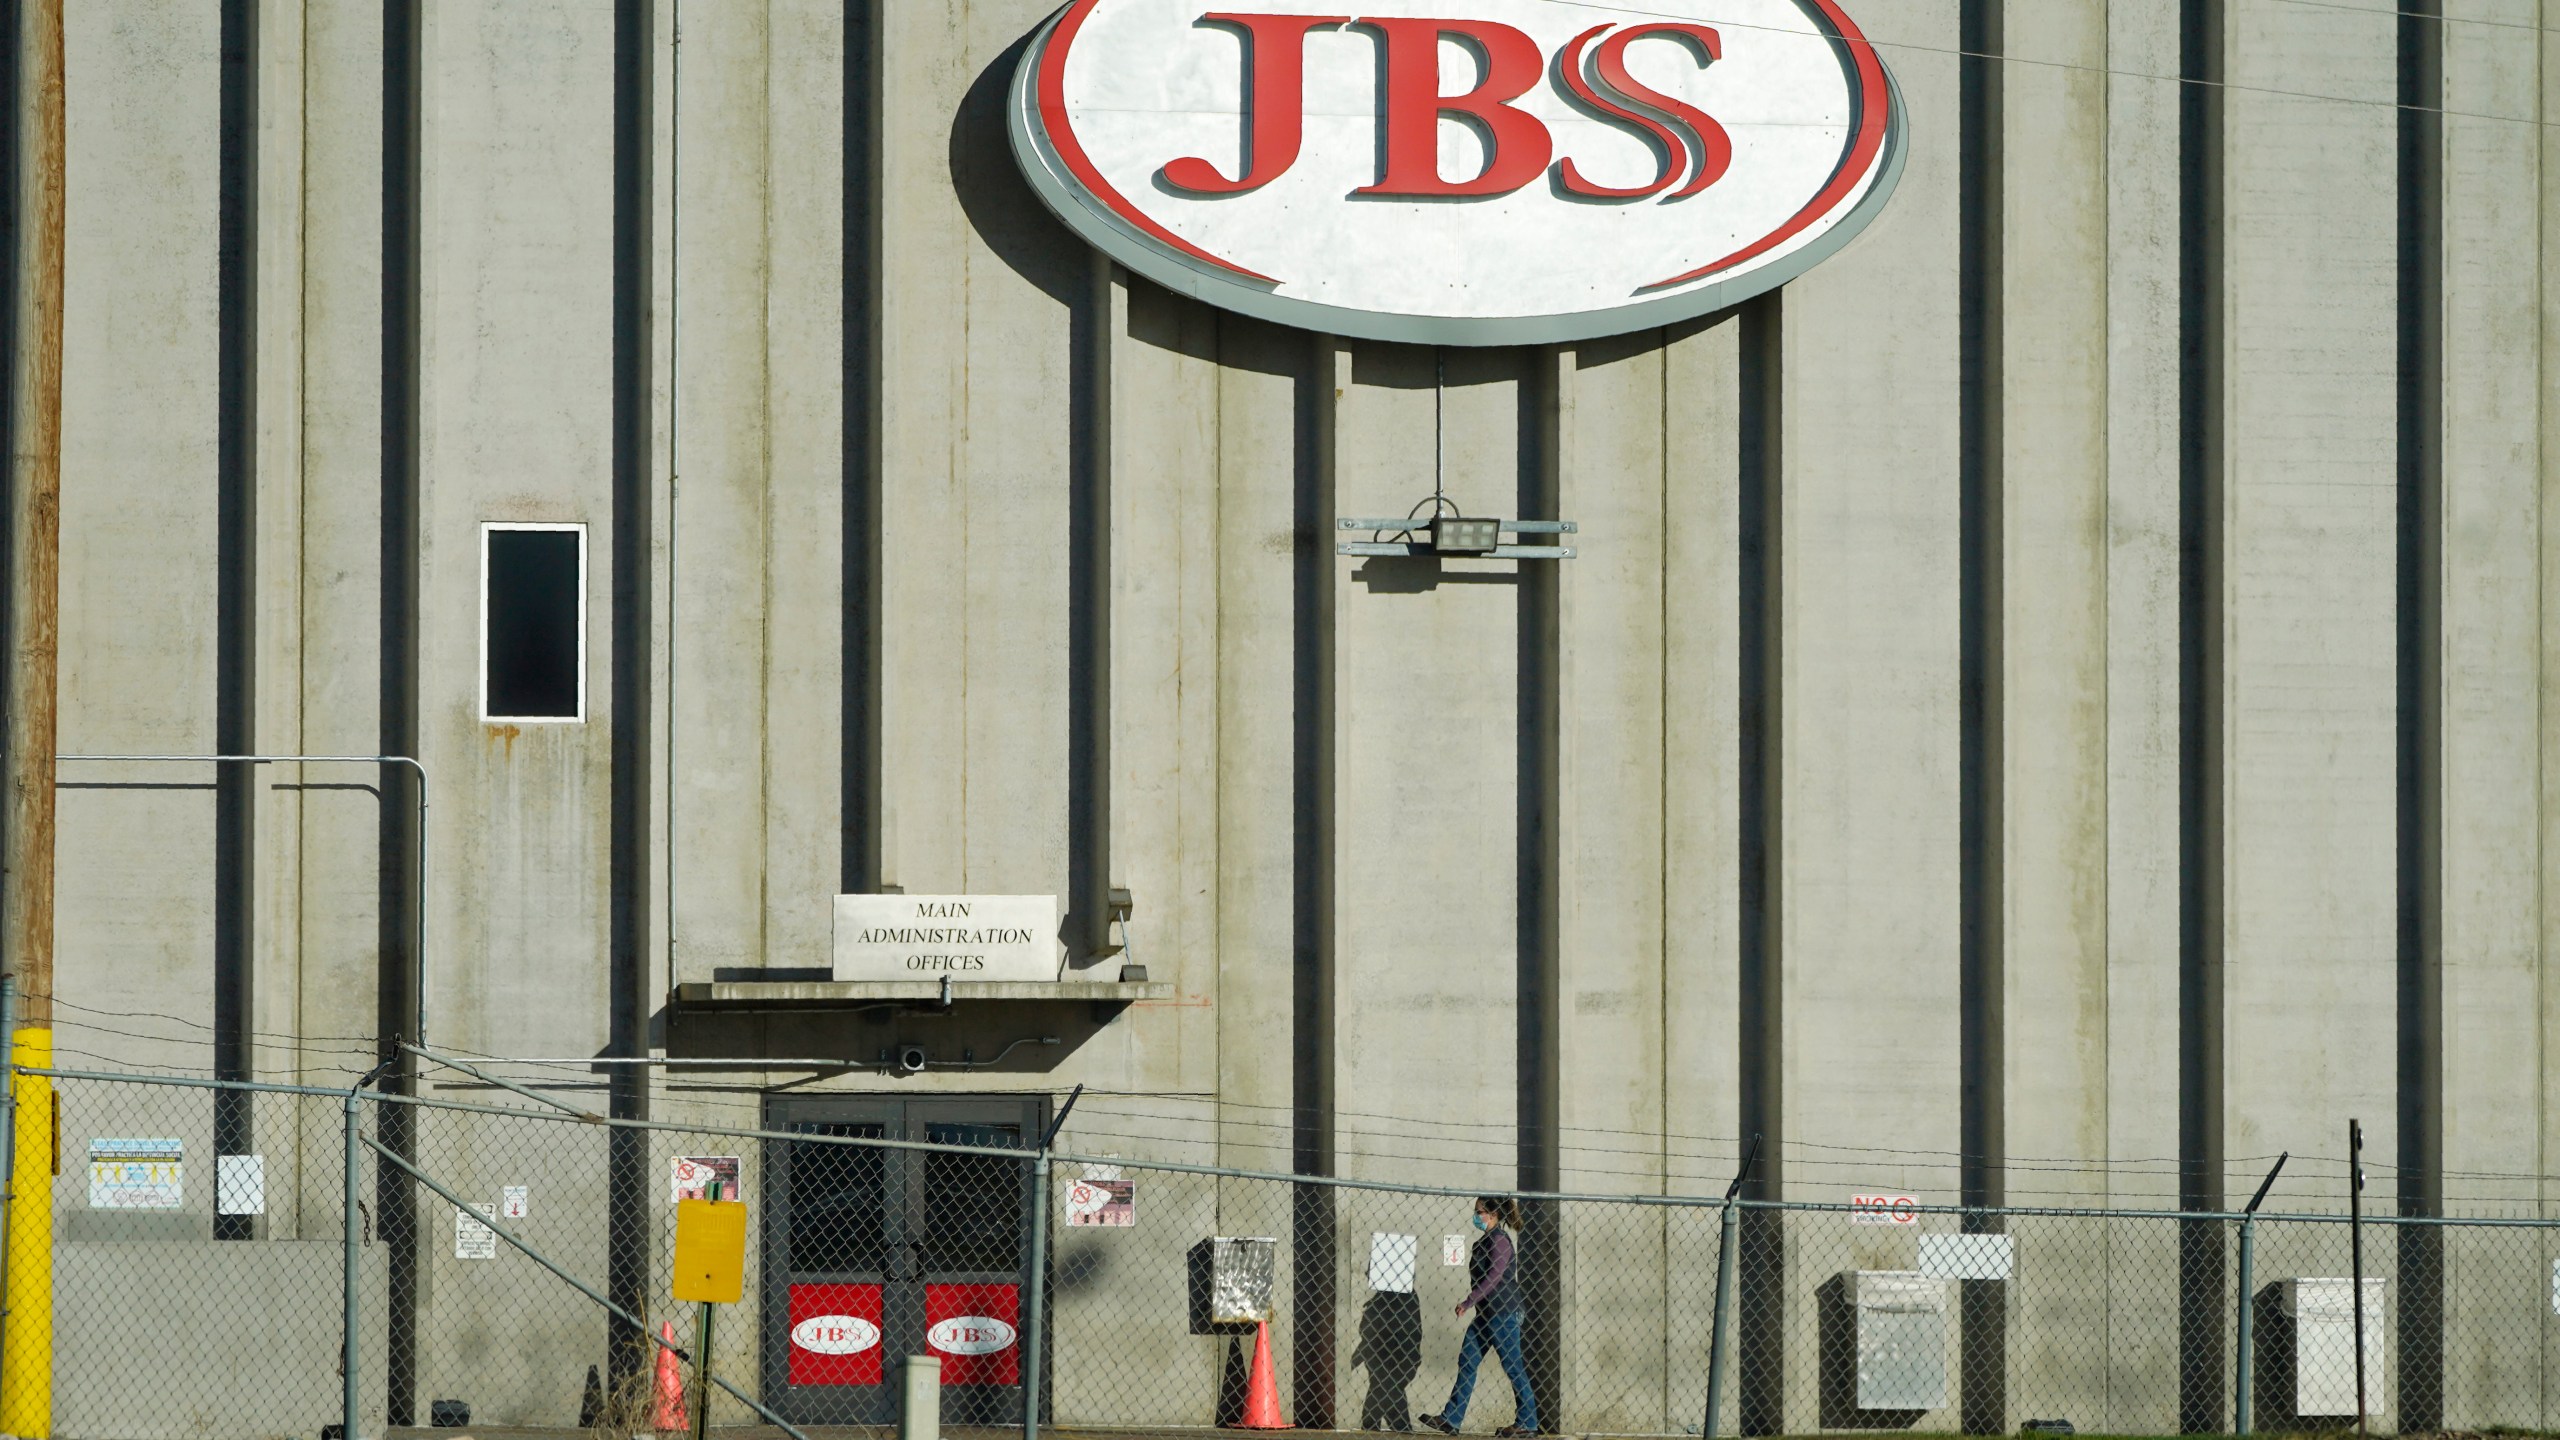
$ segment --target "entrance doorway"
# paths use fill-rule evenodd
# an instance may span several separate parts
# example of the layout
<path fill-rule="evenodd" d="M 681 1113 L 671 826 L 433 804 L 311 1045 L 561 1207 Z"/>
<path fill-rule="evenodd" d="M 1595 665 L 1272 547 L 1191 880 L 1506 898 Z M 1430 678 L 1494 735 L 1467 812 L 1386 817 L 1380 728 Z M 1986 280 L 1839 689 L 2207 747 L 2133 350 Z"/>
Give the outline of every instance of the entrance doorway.
<path fill-rule="evenodd" d="M 1032 1167 L 1023 1159 L 778 1140 L 765 1142 L 768 1212 L 761 1260 L 763 1393 L 781 1414 L 797 1424 L 888 1424 L 896 1418 L 897 1361 L 908 1354 L 941 1359 L 944 1420 L 956 1425 L 1010 1425 L 1022 1420 L 1021 1302 L 1027 1281 Z M 769 1098 L 767 1128 L 787 1133 L 1025 1149 L 1036 1142 L 1049 1110 L 1047 1097 L 809 1097 Z"/>

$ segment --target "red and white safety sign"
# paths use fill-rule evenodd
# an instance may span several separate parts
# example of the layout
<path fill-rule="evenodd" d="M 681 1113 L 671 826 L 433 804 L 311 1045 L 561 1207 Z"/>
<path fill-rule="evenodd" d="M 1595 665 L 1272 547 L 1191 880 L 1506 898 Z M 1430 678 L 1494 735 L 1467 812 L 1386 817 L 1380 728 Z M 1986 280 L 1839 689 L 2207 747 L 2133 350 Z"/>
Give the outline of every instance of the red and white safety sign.
<path fill-rule="evenodd" d="M 1918 1222 L 1918 1201 L 1912 1195 L 1854 1194 L 1850 1198 L 1850 1224 L 1908 1226 Z"/>

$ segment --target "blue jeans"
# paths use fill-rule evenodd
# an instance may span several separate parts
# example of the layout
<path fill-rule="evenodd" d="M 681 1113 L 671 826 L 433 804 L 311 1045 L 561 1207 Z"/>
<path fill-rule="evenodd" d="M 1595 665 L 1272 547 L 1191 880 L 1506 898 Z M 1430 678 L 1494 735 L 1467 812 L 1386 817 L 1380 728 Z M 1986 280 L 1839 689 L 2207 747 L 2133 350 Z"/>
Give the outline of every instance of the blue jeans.
<path fill-rule="evenodd" d="M 1515 1427 L 1532 1432 L 1539 1430 L 1536 1402 L 1522 1351 L 1522 1317 L 1518 1311 L 1492 1317 L 1479 1311 L 1464 1334 L 1453 1389 L 1441 1417 L 1454 1427 L 1463 1424 L 1480 1362 L 1488 1346 L 1495 1352 L 1516 1395 Z"/>

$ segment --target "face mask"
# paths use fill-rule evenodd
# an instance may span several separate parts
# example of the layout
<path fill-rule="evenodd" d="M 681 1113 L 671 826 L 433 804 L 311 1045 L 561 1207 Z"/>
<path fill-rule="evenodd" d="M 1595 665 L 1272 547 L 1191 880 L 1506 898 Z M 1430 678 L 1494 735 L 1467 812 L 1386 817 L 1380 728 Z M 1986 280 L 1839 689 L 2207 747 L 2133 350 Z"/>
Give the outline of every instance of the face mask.
<path fill-rule="evenodd" d="M 1480 1212 L 1471 1216 L 1472 1225 L 1479 1231 L 1484 1231 L 1488 1229 L 1488 1223 L 1485 1216 Z"/>

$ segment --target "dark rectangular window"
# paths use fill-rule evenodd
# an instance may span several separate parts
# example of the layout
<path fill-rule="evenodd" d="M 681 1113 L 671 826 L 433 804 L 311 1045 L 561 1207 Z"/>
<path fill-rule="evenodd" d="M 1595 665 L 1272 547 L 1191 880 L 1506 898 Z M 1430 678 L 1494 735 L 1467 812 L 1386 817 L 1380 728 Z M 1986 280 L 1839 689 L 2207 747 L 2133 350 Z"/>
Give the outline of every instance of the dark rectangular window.
<path fill-rule="evenodd" d="M 585 533 L 583 525 L 508 526 L 484 525 L 482 717 L 489 720 L 580 721 L 584 719 Z"/>

